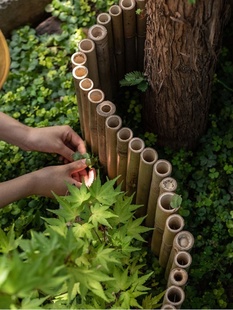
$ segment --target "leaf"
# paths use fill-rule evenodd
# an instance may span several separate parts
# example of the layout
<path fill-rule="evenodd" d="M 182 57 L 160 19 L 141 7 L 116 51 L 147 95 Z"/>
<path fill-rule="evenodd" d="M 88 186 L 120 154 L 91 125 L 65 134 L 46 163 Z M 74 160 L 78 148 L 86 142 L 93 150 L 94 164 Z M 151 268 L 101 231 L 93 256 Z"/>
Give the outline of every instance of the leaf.
<path fill-rule="evenodd" d="M 179 208 L 181 205 L 182 201 L 182 197 L 180 195 L 174 194 L 172 197 L 171 201 L 170 202 L 170 206 L 174 209 Z"/>
<path fill-rule="evenodd" d="M 142 238 L 140 234 L 144 233 L 154 229 L 152 228 L 145 227 L 141 225 L 145 217 L 141 217 L 134 220 L 132 218 L 126 225 L 127 233 L 129 236 L 133 236 L 136 239 L 140 241 L 144 242 L 146 241 Z"/>
<path fill-rule="evenodd" d="M 92 230 L 94 226 L 90 223 L 85 223 L 81 224 L 77 223 L 74 223 L 72 229 L 76 238 L 86 238 L 91 240 L 93 239 Z"/>
<path fill-rule="evenodd" d="M 109 267 L 112 266 L 114 266 L 114 264 L 121 264 L 119 260 L 118 260 L 114 257 L 114 253 L 115 249 L 113 248 L 104 248 L 105 246 L 106 245 L 102 244 L 101 245 L 97 250 L 95 257 L 93 259 L 93 266 L 97 266 L 99 269 L 99 266 L 104 267 L 102 268 L 109 272 Z"/>
<path fill-rule="evenodd" d="M 159 308 L 161 305 L 162 304 L 158 302 L 163 298 L 163 297 L 166 291 L 166 290 L 162 292 L 156 296 L 152 297 L 151 293 L 150 295 L 146 295 L 142 302 L 142 305 L 143 309 L 150 309 Z"/>
<path fill-rule="evenodd" d="M 106 226 L 111 227 L 111 226 L 107 220 L 108 218 L 119 217 L 112 212 L 106 210 L 110 209 L 109 208 L 109 206 L 104 206 L 97 202 L 94 206 L 91 206 L 91 213 L 92 213 L 89 219 L 89 222 L 92 222 L 94 226 L 94 227 L 98 228 L 99 224 L 105 225 Z"/>
<path fill-rule="evenodd" d="M 13 250 L 17 248 L 22 237 L 22 236 L 16 239 L 15 238 L 14 225 L 12 225 L 8 233 L 6 235 L 4 232 L 0 227 L 0 241 L 1 239 L 0 246 L 0 251 L 3 253 L 8 253 Z"/>

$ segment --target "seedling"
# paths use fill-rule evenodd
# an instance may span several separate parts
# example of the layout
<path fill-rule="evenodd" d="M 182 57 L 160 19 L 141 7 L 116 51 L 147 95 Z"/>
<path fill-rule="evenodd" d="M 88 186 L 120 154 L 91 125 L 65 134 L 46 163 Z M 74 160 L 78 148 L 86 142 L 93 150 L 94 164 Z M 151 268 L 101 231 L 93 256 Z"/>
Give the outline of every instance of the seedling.
<path fill-rule="evenodd" d="M 93 155 L 93 154 L 86 153 L 82 154 L 79 152 L 75 152 L 73 155 L 73 159 L 75 160 L 86 159 L 86 166 L 87 164 L 88 168 L 92 168 L 92 167 L 97 165 L 98 163 L 98 157 Z"/>

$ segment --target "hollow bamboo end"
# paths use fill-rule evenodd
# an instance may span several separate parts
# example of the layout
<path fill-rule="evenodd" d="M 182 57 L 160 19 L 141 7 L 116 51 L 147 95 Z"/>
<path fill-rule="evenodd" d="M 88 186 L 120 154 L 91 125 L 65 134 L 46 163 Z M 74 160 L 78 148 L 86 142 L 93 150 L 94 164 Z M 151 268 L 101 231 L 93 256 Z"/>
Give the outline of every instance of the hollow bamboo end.
<path fill-rule="evenodd" d="M 117 133 L 117 140 L 121 142 L 128 142 L 132 139 L 133 135 L 133 134 L 132 130 L 126 127 L 124 127 L 120 129 Z"/>
<path fill-rule="evenodd" d="M 93 87 L 94 83 L 93 82 L 90 78 L 85 78 L 81 80 L 79 84 L 80 89 L 82 89 L 84 91 L 90 91 Z"/>
<path fill-rule="evenodd" d="M 168 287 L 165 293 L 164 300 L 168 303 L 174 306 L 180 306 L 184 301 L 185 297 L 185 293 L 184 293 L 183 289 L 177 286 L 171 285 L 173 286 Z"/>
<path fill-rule="evenodd" d="M 73 68 L 72 73 L 72 74 L 75 79 L 80 80 L 86 77 L 87 77 L 88 73 L 88 71 L 87 67 L 83 66 L 77 66 Z"/>
<path fill-rule="evenodd" d="M 71 57 L 71 62 L 73 66 L 84 65 L 85 65 L 86 61 L 87 61 L 87 57 L 86 56 L 83 52 L 79 51 L 74 53 L 73 53 Z"/>
<path fill-rule="evenodd" d="M 134 8 L 136 4 L 134 0 L 120 0 L 119 5 L 123 10 L 132 10 Z"/>
<path fill-rule="evenodd" d="M 177 308 L 169 304 L 164 304 L 161 309 L 161 310 L 165 310 L 170 309 L 172 310 L 175 309 L 173 310 L 177 309 Z"/>
<path fill-rule="evenodd" d="M 141 153 L 145 147 L 145 143 L 144 142 L 141 138 L 135 137 L 134 139 L 133 137 L 129 143 L 129 150 L 135 153 Z"/>
<path fill-rule="evenodd" d="M 109 10 L 109 13 L 110 15 L 115 17 L 120 15 L 122 12 L 122 10 L 120 6 L 118 5 L 112 5 Z"/>
<path fill-rule="evenodd" d="M 158 153 L 152 148 L 148 148 L 150 147 L 146 148 L 142 151 L 140 155 L 142 162 L 144 162 L 146 164 L 152 165 L 157 161 L 158 157 Z"/>
<path fill-rule="evenodd" d="M 98 105 L 96 109 L 98 115 L 99 114 L 100 116 L 107 117 L 115 113 L 116 109 L 116 108 L 115 104 L 110 101 L 106 100 L 107 101 L 104 101 Z"/>
<path fill-rule="evenodd" d="M 158 202 L 157 204 L 158 208 L 162 209 L 164 213 L 165 212 L 169 212 L 174 211 L 174 212 L 178 210 L 179 207 L 178 207 L 174 209 L 172 208 L 170 204 L 174 195 L 176 194 L 172 192 L 167 192 L 160 194 L 158 198 Z"/>
<path fill-rule="evenodd" d="M 99 89 L 92 89 L 88 94 L 88 100 L 92 103 L 98 104 L 104 101 L 104 98 L 105 96 L 103 91 Z"/>
<path fill-rule="evenodd" d="M 106 122 L 106 127 L 112 129 L 117 130 L 121 128 L 122 124 L 122 120 L 120 116 L 116 115 L 110 115 L 112 116 L 107 117 Z"/>
<path fill-rule="evenodd" d="M 167 177 L 163 179 L 160 183 L 160 188 L 162 192 L 175 192 L 177 189 L 177 182 L 174 178 L 170 177 Z"/>
<path fill-rule="evenodd" d="M 104 26 L 97 24 L 92 26 L 91 26 L 88 31 L 88 37 L 92 40 L 97 43 L 102 41 L 106 38 L 107 34 L 107 30 Z"/>
<path fill-rule="evenodd" d="M 90 53 L 95 50 L 95 45 L 93 41 L 91 39 L 87 38 L 85 39 L 83 39 L 79 42 L 78 47 L 80 51 L 86 54 L 86 53 Z"/>
<path fill-rule="evenodd" d="M 98 24 L 105 25 L 111 22 L 111 15 L 107 13 L 100 13 L 97 17 L 97 22 Z"/>
<path fill-rule="evenodd" d="M 162 159 L 161 159 L 157 161 L 156 162 L 154 165 L 154 171 L 159 177 L 164 178 L 168 176 L 172 173 L 172 166 L 170 162 L 166 160 Z"/>
<path fill-rule="evenodd" d="M 169 275 L 169 278 L 168 283 L 170 283 L 170 285 L 181 286 L 181 287 L 185 285 L 187 282 L 188 278 L 188 274 L 186 270 L 182 268 L 175 268 L 173 269 L 172 269 Z"/>
<path fill-rule="evenodd" d="M 183 217 L 178 214 L 173 214 L 169 216 L 166 221 L 166 226 L 169 231 L 175 234 L 176 233 L 180 232 L 183 229 L 184 225 L 184 221 Z"/>
<path fill-rule="evenodd" d="M 194 238 L 192 234 L 190 232 L 186 231 L 180 231 L 175 237 L 173 243 L 174 248 L 176 248 L 181 251 L 190 251 L 194 244 Z"/>
<path fill-rule="evenodd" d="M 189 268 L 192 262 L 192 257 L 189 252 L 183 251 L 179 251 L 174 257 L 174 266 L 179 267 L 177 268 L 187 269 Z"/>

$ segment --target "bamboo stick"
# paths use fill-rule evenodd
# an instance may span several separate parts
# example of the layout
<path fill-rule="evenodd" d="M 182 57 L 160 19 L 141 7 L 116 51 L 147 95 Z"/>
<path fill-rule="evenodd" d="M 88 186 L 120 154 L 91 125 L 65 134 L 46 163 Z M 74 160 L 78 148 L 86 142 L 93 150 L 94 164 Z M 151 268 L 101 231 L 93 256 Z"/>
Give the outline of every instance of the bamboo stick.
<path fill-rule="evenodd" d="M 77 100 L 78 110 L 80 126 L 80 127 L 83 139 L 84 137 L 84 130 L 83 119 L 83 115 L 81 101 L 80 90 L 79 83 L 80 81 L 88 76 L 88 70 L 86 66 L 77 66 L 73 68 L 72 73 L 75 89 L 76 96 Z"/>
<path fill-rule="evenodd" d="M 103 171 L 107 173 L 107 166 L 106 145 L 106 137 L 105 122 L 107 117 L 114 114 L 116 110 L 116 106 L 110 101 L 105 100 L 96 107 L 97 119 L 97 127 L 98 143 L 98 147 L 99 161 L 103 168 Z"/>
<path fill-rule="evenodd" d="M 91 146 L 91 150 L 94 155 L 98 155 L 98 142 L 97 123 L 97 116 L 96 109 L 98 105 L 99 104 L 104 101 L 104 98 L 105 96 L 102 90 L 98 89 L 92 89 L 88 94 L 89 111 L 90 115 L 89 118 L 90 138 Z"/>
<path fill-rule="evenodd" d="M 177 182 L 174 178 L 170 177 L 166 177 L 168 178 L 165 178 L 160 182 L 159 187 L 160 188 L 159 195 L 160 195 L 165 192 L 175 192 L 177 189 Z"/>
<path fill-rule="evenodd" d="M 182 288 L 177 286 L 173 286 L 175 285 L 168 287 L 166 290 L 163 301 L 163 304 L 168 304 L 173 306 L 177 309 L 181 309 L 180 308 L 185 299 L 185 294 Z M 163 306 L 162 307 L 163 309 Z"/>
<path fill-rule="evenodd" d="M 71 61 L 72 67 L 73 68 L 76 66 L 85 66 L 87 62 L 87 56 L 82 52 L 78 51 L 78 52 L 73 53 L 71 57 Z"/>
<path fill-rule="evenodd" d="M 178 211 L 179 207 L 175 208 L 171 208 L 170 203 L 172 199 L 172 197 L 176 194 L 169 192 L 165 193 L 164 193 L 158 197 L 157 206 L 155 216 L 155 222 L 154 229 L 152 237 L 151 248 L 152 252 L 157 256 L 159 256 L 161 246 L 162 242 L 162 238 L 165 226 L 166 221 L 169 215 L 176 213 Z"/>
<path fill-rule="evenodd" d="M 122 118 L 117 115 L 112 115 L 108 117 L 107 117 L 105 125 L 106 125 L 106 146 L 107 166 L 107 171 L 109 179 L 113 179 L 118 176 L 117 175 L 117 133 L 120 129 L 122 126 Z"/>
<path fill-rule="evenodd" d="M 191 265 L 192 261 L 192 257 L 189 252 L 185 251 L 179 251 L 175 254 L 174 258 L 170 272 L 170 274 L 172 270 L 176 268 L 181 268 L 187 271 L 187 273 Z"/>
<path fill-rule="evenodd" d="M 166 268 L 172 247 L 174 238 L 176 234 L 182 230 L 184 226 L 184 218 L 177 214 L 172 214 L 167 218 L 162 239 L 161 247 L 159 255 L 159 261 L 160 265 L 164 268 Z"/>
<path fill-rule="evenodd" d="M 87 59 L 86 65 L 88 69 L 90 79 L 92 79 L 95 88 L 100 88 L 100 83 L 99 76 L 97 59 L 95 43 L 90 39 L 89 38 L 85 38 L 80 41 L 78 45 L 78 49 L 86 55 Z"/>
<path fill-rule="evenodd" d="M 110 70 L 112 87 L 113 97 L 115 97 L 116 93 L 117 86 L 116 73 L 116 66 L 114 54 L 113 32 L 112 25 L 112 18 L 110 14 L 108 13 L 100 13 L 97 17 L 97 24 L 104 26 L 107 29 L 108 39 L 109 54 L 110 60 Z"/>
<path fill-rule="evenodd" d="M 153 169 L 152 178 L 149 195 L 147 211 L 147 217 L 145 220 L 145 226 L 152 227 L 154 227 L 155 214 L 156 210 L 157 202 L 159 195 L 159 185 L 162 179 L 169 176 L 171 174 L 172 170 L 172 166 L 169 161 L 162 159 L 160 159 L 154 164 Z"/>
<path fill-rule="evenodd" d="M 123 20 L 123 15 L 121 7 L 118 5 L 112 5 L 109 10 L 109 13 L 112 19 L 113 38 L 114 44 L 114 50 L 116 61 L 117 75 L 117 79 L 118 81 L 124 78 L 125 72 L 125 54 L 124 41 Z"/>
<path fill-rule="evenodd" d="M 117 185 L 121 184 L 121 188 L 124 192 L 126 188 L 126 180 L 127 168 L 128 150 L 128 146 L 130 141 L 133 137 L 133 133 L 131 129 L 124 127 L 117 132 L 117 174 L 119 177 L 117 180 Z"/>
<path fill-rule="evenodd" d="M 168 309 L 172 310 L 176 310 L 176 307 L 172 306 L 174 305 L 168 304 L 167 303 L 163 305 L 161 309 L 162 310 L 170 310 Z"/>
<path fill-rule="evenodd" d="M 166 268 L 165 275 L 165 279 L 169 279 L 168 278 L 174 259 L 175 256 L 178 252 L 183 251 L 190 252 L 194 244 L 194 238 L 192 234 L 190 232 L 186 231 L 180 231 L 175 237 L 173 241 L 173 245 L 171 251 Z"/>
<path fill-rule="evenodd" d="M 138 208 L 136 212 L 136 216 L 139 217 L 144 216 L 146 215 L 147 207 L 148 200 L 150 187 L 152 176 L 153 166 L 157 160 L 158 158 L 158 153 L 152 148 L 147 147 L 141 152 L 140 157 L 137 188 L 136 197 L 136 204 L 141 205 L 143 206 L 139 208 Z"/>
<path fill-rule="evenodd" d="M 144 50 L 146 35 L 146 10 L 145 5 L 146 7 L 146 1 L 144 0 L 136 0 L 136 9 L 139 10 L 140 10 L 140 14 L 137 14 L 136 20 L 137 26 L 137 60 L 138 70 L 143 72 L 144 70 Z"/>
<path fill-rule="evenodd" d="M 88 37 L 95 43 L 98 66 L 99 75 L 100 83 L 100 87 L 104 92 L 107 100 L 112 100 L 112 82 L 110 67 L 110 59 L 108 41 L 108 35 L 107 30 L 104 26 L 96 24 L 96 25 L 91 26 L 88 31 Z"/>
<path fill-rule="evenodd" d="M 82 117 L 83 121 L 84 135 L 86 143 L 86 144 L 89 148 L 91 147 L 90 132 L 89 121 L 90 117 L 89 106 L 88 95 L 89 91 L 93 89 L 93 86 L 94 84 L 92 80 L 88 78 L 84 78 L 86 79 L 82 79 L 79 84 L 80 89 L 80 93 L 82 110 Z"/>
<path fill-rule="evenodd" d="M 123 14 L 124 35 L 125 51 L 125 57 L 126 73 L 131 72 L 136 70 L 136 4 L 135 0 L 120 0 L 119 2 L 119 6 L 121 7 Z"/>
<path fill-rule="evenodd" d="M 188 274 L 186 270 L 181 268 L 176 268 L 172 269 L 169 275 L 167 286 L 168 287 L 172 286 L 173 285 L 181 287 L 184 291 L 184 288 L 188 280 Z"/>
<path fill-rule="evenodd" d="M 128 196 L 135 194 L 133 199 L 134 203 L 136 199 L 136 194 L 138 178 L 139 168 L 140 159 L 140 155 L 144 148 L 145 148 L 145 144 L 143 140 L 137 137 L 133 138 L 129 141 L 128 150 L 127 170 L 126 181 L 126 191 Z"/>

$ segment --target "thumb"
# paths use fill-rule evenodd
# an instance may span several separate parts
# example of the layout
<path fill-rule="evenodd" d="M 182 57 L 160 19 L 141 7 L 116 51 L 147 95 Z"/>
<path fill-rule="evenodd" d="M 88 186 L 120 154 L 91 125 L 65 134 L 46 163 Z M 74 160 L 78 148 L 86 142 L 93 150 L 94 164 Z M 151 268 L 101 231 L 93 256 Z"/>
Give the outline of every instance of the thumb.
<path fill-rule="evenodd" d="M 70 173 L 70 174 L 74 174 L 72 173 L 78 172 L 86 168 L 87 167 L 86 160 L 87 159 L 82 159 L 80 160 L 79 160 L 72 162 L 68 164 L 67 165 L 69 169 Z"/>

